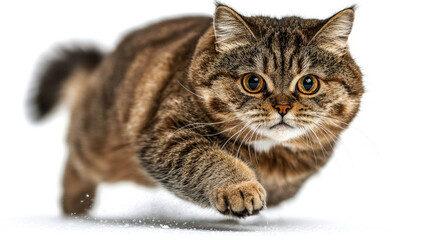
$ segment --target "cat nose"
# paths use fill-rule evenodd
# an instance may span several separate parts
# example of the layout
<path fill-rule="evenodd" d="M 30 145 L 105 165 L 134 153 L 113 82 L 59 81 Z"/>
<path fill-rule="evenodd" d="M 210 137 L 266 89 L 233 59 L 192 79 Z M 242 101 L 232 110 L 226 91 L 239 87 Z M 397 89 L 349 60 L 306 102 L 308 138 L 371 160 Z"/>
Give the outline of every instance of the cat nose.
<path fill-rule="evenodd" d="M 278 104 L 273 106 L 275 107 L 273 108 L 277 109 L 277 110 L 282 117 L 285 115 L 286 115 L 287 111 L 292 108 L 291 107 L 290 105 L 282 105 Z"/>

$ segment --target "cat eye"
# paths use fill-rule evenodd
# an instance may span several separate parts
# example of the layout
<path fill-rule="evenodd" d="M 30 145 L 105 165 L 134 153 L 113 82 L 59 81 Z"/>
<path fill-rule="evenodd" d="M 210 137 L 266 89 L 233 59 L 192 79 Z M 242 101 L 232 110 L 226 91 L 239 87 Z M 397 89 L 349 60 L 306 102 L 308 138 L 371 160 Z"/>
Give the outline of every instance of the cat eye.
<path fill-rule="evenodd" d="M 258 75 L 253 73 L 249 73 L 249 74 L 244 75 L 242 79 L 242 85 L 245 90 L 250 93 L 255 94 L 261 92 L 264 88 L 265 83 L 262 77 Z"/>
<path fill-rule="evenodd" d="M 298 91 L 306 95 L 310 95 L 315 93 L 318 91 L 319 87 L 319 81 L 317 77 L 313 75 L 307 75 L 303 77 L 298 81 L 297 86 Z"/>

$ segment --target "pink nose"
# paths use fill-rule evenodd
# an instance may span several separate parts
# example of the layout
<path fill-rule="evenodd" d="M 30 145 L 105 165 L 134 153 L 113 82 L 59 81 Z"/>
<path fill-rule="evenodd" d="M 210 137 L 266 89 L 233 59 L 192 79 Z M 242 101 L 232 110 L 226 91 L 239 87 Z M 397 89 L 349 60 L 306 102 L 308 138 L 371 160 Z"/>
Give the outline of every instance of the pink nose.
<path fill-rule="evenodd" d="M 279 114 L 283 116 L 287 113 L 288 109 L 292 108 L 291 107 L 290 105 L 282 105 L 278 104 L 273 107 L 278 110 Z"/>

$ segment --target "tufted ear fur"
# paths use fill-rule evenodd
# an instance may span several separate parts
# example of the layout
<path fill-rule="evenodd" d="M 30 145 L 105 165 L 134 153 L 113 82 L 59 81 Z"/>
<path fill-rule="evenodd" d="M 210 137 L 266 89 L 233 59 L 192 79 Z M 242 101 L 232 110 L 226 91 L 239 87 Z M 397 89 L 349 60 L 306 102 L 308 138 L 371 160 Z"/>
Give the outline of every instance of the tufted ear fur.
<path fill-rule="evenodd" d="M 352 29 L 354 18 L 354 7 L 342 10 L 327 20 L 324 25 L 315 35 L 309 43 L 309 45 L 314 45 L 333 53 L 341 56 L 345 54 L 347 50 L 347 43 L 348 37 Z"/>
<path fill-rule="evenodd" d="M 236 12 L 232 9 L 228 7 L 223 5 L 219 5 L 216 9 L 214 16 L 213 24 L 215 36 L 215 43 L 217 51 L 226 51 L 245 44 L 251 42 L 256 39 L 255 35 L 250 28 L 243 18 Z"/>

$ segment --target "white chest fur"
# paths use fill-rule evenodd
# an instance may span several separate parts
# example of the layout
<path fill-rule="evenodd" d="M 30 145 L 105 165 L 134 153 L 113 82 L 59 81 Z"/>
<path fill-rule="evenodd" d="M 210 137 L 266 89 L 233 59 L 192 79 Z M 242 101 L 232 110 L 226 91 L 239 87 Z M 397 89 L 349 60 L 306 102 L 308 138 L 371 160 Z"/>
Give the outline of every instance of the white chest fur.
<path fill-rule="evenodd" d="M 259 152 L 267 152 L 273 147 L 280 144 L 281 143 L 271 140 L 258 140 L 260 141 L 255 141 L 251 143 L 255 150 Z"/>
<path fill-rule="evenodd" d="M 275 128 L 277 129 L 264 130 L 261 132 L 263 136 L 267 136 L 267 139 L 255 141 L 250 144 L 256 149 L 254 150 L 261 152 L 265 152 L 269 151 L 272 147 L 279 145 L 284 146 L 288 146 L 288 141 L 297 137 L 303 134 L 303 133 L 300 129 L 294 128 L 296 129 L 284 128 Z"/>

